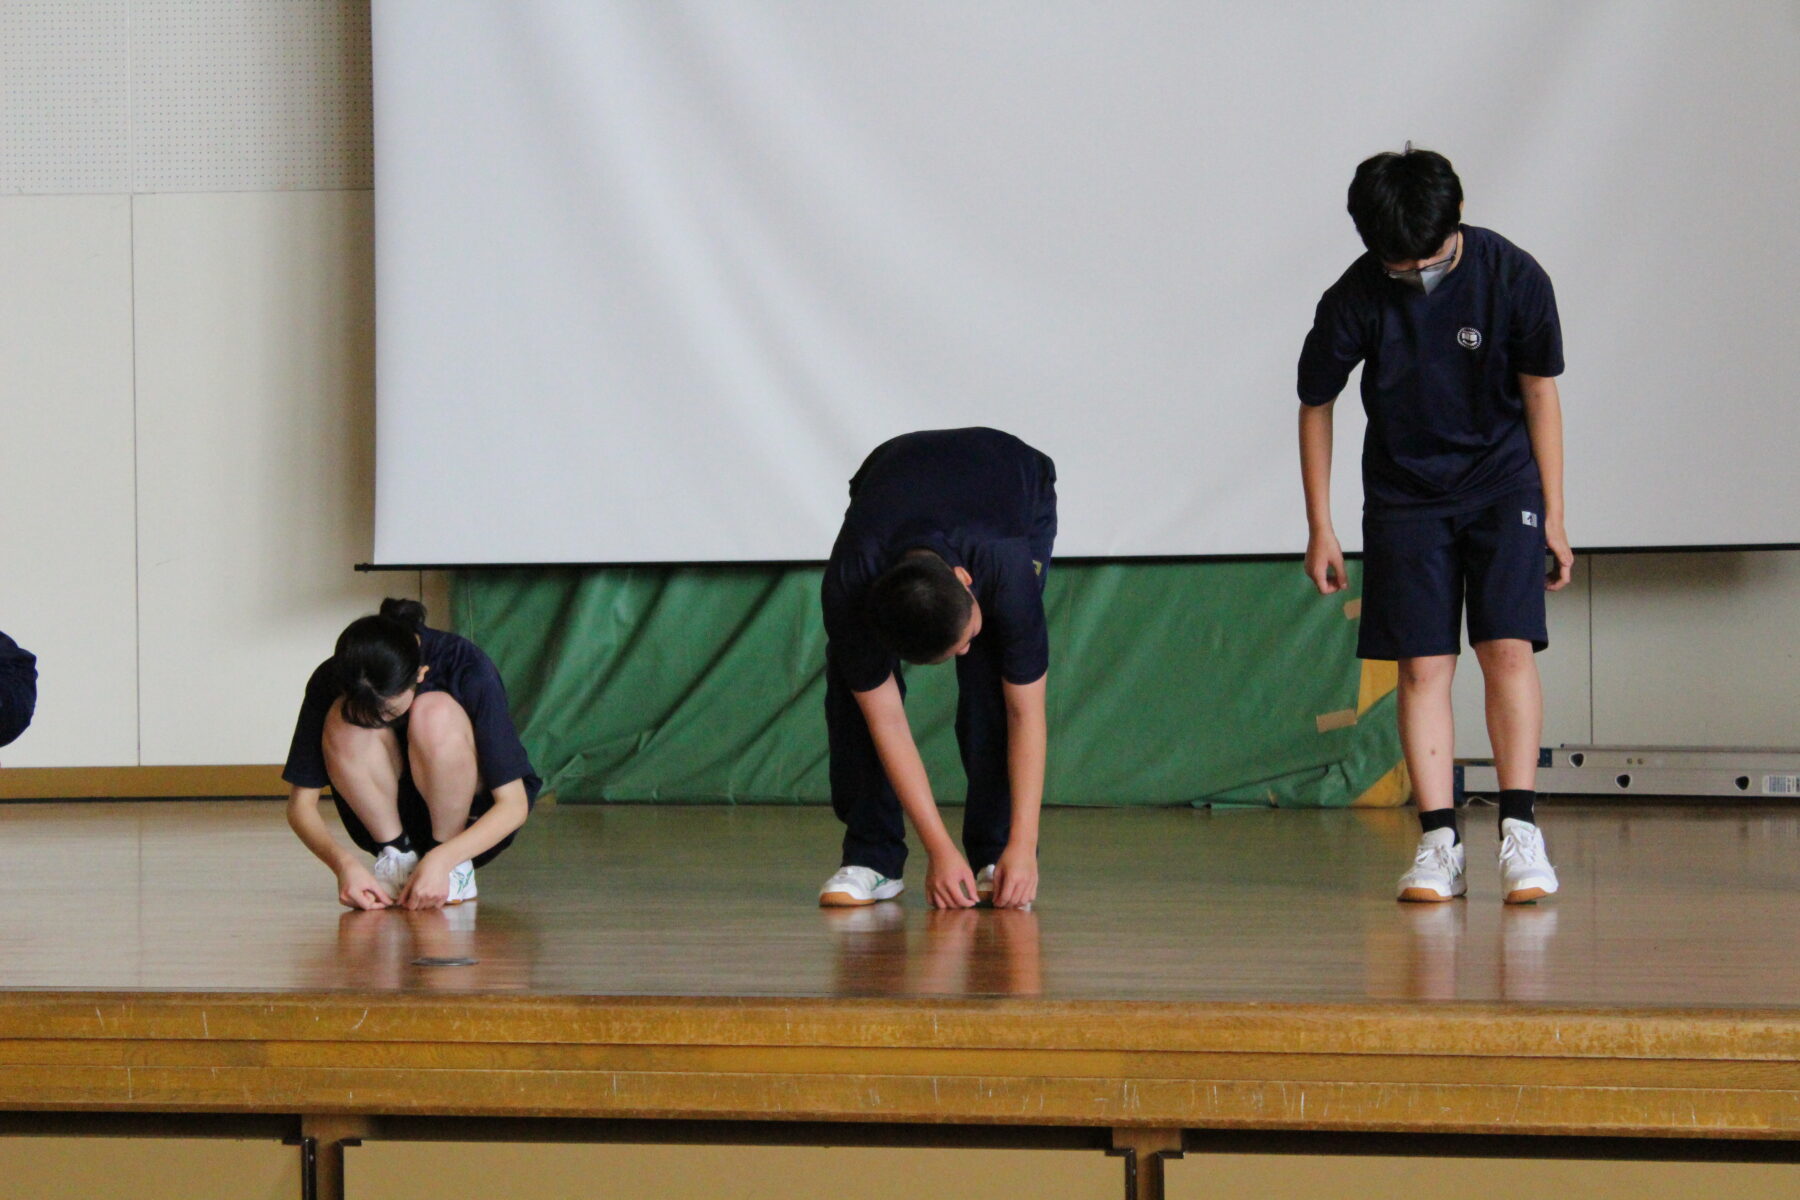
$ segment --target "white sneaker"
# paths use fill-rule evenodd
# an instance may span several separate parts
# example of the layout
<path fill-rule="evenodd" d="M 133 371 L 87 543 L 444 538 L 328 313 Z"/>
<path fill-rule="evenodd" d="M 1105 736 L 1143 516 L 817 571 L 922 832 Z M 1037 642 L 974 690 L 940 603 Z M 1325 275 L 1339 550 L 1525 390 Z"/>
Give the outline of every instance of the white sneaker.
<path fill-rule="evenodd" d="M 451 869 L 449 879 L 449 889 L 445 901 L 445 905 L 456 905 L 477 899 L 477 891 L 474 866 L 471 860 L 466 860 Z"/>
<path fill-rule="evenodd" d="M 991 864 L 984 867 L 977 873 L 975 878 L 976 892 L 978 903 L 992 904 L 995 887 L 996 867 Z"/>
<path fill-rule="evenodd" d="M 1555 872 L 1547 857 L 1542 834 L 1534 823 L 1514 819 L 1501 821 L 1502 842 L 1499 854 L 1501 889 L 1505 902 L 1511 904 L 1528 903 L 1558 891 L 1559 883 Z"/>
<path fill-rule="evenodd" d="M 824 883 L 819 894 L 819 905 L 829 907 L 852 907 L 866 905 L 894 898 L 904 890 L 903 880 L 886 877 L 867 867 L 847 866 L 841 868 Z"/>
<path fill-rule="evenodd" d="M 391 899 L 398 899 L 420 859 L 420 855 L 413 851 L 402 852 L 390 845 L 383 846 L 374 863 L 372 873 Z"/>
<path fill-rule="evenodd" d="M 1455 832 L 1449 828 L 1423 832 L 1413 865 L 1400 879 L 1398 899 L 1402 901 L 1429 902 L 1445 902 L 1465 894 L 1465 847 L 1455 841 Z"/>

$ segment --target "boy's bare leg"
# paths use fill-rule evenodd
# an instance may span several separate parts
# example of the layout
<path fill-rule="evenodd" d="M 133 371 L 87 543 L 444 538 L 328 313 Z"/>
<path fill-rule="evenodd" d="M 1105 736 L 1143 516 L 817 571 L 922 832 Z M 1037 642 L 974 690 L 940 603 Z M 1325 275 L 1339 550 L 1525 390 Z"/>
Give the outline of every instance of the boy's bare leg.
<path fill-rule="evenodd" d="M 1543 725 L 1543 705 L 1541 683 L 1531 643 L 1521 639 L 1499 639 L 1478 643 L 1474 648 L 1483 672 L 1487 723 L 1501 791 L 1535 790 L 1536 772 Z"/>
<path fill-rule="evenodd" d="M 478 762 L 471 720 L 460 704 L 446 693 L 432 692 L 417 696 L 408 714 L 408 751 L 413 781 L 425 800 L 431 816 L 433 837 L 442 844 L 467 828 L 472 801 L 479 786 Z"/>
<path fill-rule="evenodd" d="M 391 728 L 368 729 L 351 724 L 341 716 L 341 700 L 333 704 L 324 724 L 322 745 L 328 773 L 335 790 L 377 842 L 389 842 L 401 836 L 402 826 L 398 811 L 398 787 L 402 764 L 398 740 Z"/>
<path fill-rule="evenodd" d="M 1416 800 L 1421 813 L 1452 808 L 1454 801 L 1454 721 L 1451 694 L 1457 655 L 1441 655 L 1402 659 L 1399 663 L 1398 718 L 1403 752 L 1413 783 Z"/>
<path fill-rule="evenodd" d="M 1495 757 L 1500 788 L 1500 827 L 1502 839 L 1499 861 L 1503 899 L 1512 904 L 1532 902 L 1559 891 L 1559 880 L 1548 858 L 1534 815 L 1536 768 L 1543 722 L 1541 685 L 1530 642 L 1519 639 L 1496 639 L 1475 646 L 1484 672 L 1487 723 Z"/>

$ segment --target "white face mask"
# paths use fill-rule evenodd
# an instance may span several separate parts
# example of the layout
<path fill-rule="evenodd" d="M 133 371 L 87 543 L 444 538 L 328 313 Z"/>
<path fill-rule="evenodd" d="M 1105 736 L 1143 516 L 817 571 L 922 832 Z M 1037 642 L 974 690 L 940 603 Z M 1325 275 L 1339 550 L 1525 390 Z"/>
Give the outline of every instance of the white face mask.
<path fill-rule="evenodd" d="M 1457 244 L 1450 256 L 1421 268 L 1402 270 L 1385 270 L 1388 277 L 1428 296 L 1448 273 L 1455 263 L 1460 252 L 1460 233 Z"/>

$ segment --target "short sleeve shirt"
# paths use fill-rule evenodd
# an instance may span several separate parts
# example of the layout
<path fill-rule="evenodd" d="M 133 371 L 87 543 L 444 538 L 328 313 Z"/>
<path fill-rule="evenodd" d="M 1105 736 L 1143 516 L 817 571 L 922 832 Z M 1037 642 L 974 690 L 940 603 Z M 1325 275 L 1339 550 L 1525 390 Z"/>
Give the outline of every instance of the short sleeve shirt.
<path fill-rule="evenodd" d="M 1033 683 L 1047 672 L 1049 657 L 1042 588 L 1056 531 L 1055 472 L 1051 459 L 1011 434 L 980 427 L 904 434 L 874 449 L 850 482 L 851 502 L 826 568 L 821 595 L 830 663 L 854 692 L 878 688 L 898 668 L 898 660 L 885 648 L 864 619 L 863 608 L 869 585 L 911 549 L 927 549 L 968 572 L 984 621 L 978 639 L 998 646 L 1003 679 L 1014 684 Z"/>
<path fill-rule="evenodd" d="M 36 681 L 36 656 L 19 646 L 17 642 L 4 633 L 0 633 L 0 677 Z"/>
<path fill-rule="evenodd" d="M 35 709 L 37 669 L 35 656 L 22 648 L 6 634 L 0 632 L 0 745 L 8 744 L 18 737 L 29 725 Z"/>
<path fill-rule="evenodd" d="M 429 667 L 418 693 L 445 692 L 467 712 L 474 732 L 479 772 L 483 787 L 489 791 L 519 779 L 525 782 L 528 798 L 534 799 L 541 785 L 511 719 L 504 684 L 491 659 L 472 642 L 453 633 L 421 627 L 421 663 Z M 283 775 L 285 781 L 296 786 L 320 788 L 330 785 L 322 745 L 324 723 L 331 707 L 341 694 L 331 660 L 326 660 L 309 677 Z M 404 734 L 404 717 L 396 730 Z"/>
<path fill-rule="evenodd" d="M 1462 259 L 1427 296 L 1389 277 L 1373 253 L 1364 253 L 1322 297 L 1298 363 L 1298 395 L 1305 405 L 1326 405 L 1340 393 L 1355 365 L 1363 363 L 1361 393 L 1368 420 L 1362 458 L 1366 514 L 1373 518 L 1449 516 L 1485 508 L 1511 491 L 1541 483 L 1526 424 L 1518 375 L 1557 376 L 1564 370 L 1560 324 L 1551 279 L 1530 255 L 1492 231 L 1464 225 Z"/>

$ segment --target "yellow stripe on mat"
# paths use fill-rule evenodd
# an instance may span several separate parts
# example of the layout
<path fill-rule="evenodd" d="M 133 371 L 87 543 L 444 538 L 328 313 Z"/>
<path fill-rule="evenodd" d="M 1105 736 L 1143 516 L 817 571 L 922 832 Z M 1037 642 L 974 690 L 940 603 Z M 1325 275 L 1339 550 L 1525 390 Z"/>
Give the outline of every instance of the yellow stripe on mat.
<path fill-rule="evenodd" d="M 1351 807 L 1399 807 L 1408 803 L 1412 795 L 1410 776 L 1405 763 L 1403 760 L 1351 802 Z"/>
<path fill-rule="evenodd" d="M 1366 713 L 1372 706 L 1397 688 L 1398 670 L 1396 661 L 1363 660 L 1360 679 L 1357 712 L 1359 716 Z"/>

